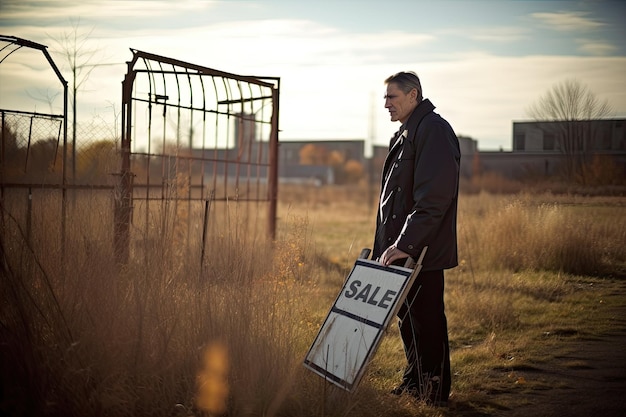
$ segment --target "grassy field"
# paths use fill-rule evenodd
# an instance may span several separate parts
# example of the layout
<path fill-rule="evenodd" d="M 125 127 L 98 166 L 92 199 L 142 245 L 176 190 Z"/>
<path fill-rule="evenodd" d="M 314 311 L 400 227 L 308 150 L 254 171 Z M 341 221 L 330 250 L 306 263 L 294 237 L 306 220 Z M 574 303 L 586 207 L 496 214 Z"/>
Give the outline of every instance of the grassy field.
<path fill-rule="evenodd" d="M 46 200 L 34 205 L 29 224 L 8 205 L 3 206 L 1 287 L 4 301 L 0 313 L 2 388 L 0 414 L 84 416 L 190 416 L 197 415 L 260 416 L 408 416 L 485 415 L 513 406 L 528 390 L 545 389 L 541 382 L 521 378 L 518 371 L 550 360 L 571 342 L 601 335 L 614 326 L 614 309 L 626 303 L 624 297 L 612 291 L 626 273 L 626 198 L 521 192 L 502 196 L 483 193 L 461 195 L 459 210 L 459 267 L 446 272 L 446 303 L 452 352 L 453 409 L 433 409 L 411 399 L 387 394 L 400 380 L 405 359 L 395 324 L 389 329 L 358 390 L 351 395 L 327 383 L 301 366 L 303 359 L 343 281 L 362 248 L 371 247 L 375 215 L 371 195 L 366 189 L 281 187 L 277 241 L 273 243 L 262 237 L 263 209 L 235 202 L 214 208 L 205 260 L 201 262 L 202 209 L 183 206 L 137 207 L 131 263 L 120 267 L 113 262 L 109 208 L 100 195 L 86 197 L 73 207 L 69 246 L 62 252 L 58 243 L 58 226 Z M 518 400 L 492 398 L 494 393 L 520 393 Z"/>

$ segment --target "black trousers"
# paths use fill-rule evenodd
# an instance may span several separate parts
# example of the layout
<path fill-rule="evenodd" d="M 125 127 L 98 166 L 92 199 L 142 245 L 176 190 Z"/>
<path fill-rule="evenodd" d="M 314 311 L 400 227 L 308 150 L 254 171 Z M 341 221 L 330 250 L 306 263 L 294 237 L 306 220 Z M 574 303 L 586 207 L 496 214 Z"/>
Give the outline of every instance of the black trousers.
<path fill-rule="evenodd" d="M 444 308 L 444 274 L 442 269 L 433 271 L 421 271 L 415 281 L 398 313 L 400 333 L 403 341 L 408 364 L 403 377 L 403 384 L 420 389 L 420 393 L 426 393 L 431 401 L 447 401 L 450 392 L 451 382 L 449 347 L 447 324 Z"/>

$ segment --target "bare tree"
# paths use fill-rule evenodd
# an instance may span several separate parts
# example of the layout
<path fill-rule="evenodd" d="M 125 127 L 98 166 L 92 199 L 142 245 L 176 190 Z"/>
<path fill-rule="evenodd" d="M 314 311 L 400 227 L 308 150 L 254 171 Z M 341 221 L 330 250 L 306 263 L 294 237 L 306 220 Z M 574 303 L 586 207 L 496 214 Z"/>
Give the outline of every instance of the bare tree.
<path fill-rule="evenodd" d="M 583 174 L 584 172 L 585 154 L 592 150 L 592 145 L 598 130 L 595 122 L 610 115 L 612 111 L 607 100 L 601 101 L 584 85 L 574 79 L 569 79 L 557 84 L 527 109 L 527 114 L 536 121 L 545 122 L 541 127 L 545 132 L 549 132 L 554 135 L 555 143 L 558 148 L 565 156 L 565 175 L 570 180 L 578 180 L 584 182 Z"/>
<path fill-rule="evenodd" d="M 88 41 L 93 31 L 93 28 L 87 32 L 80 31 L 80 19 L 76 20 L 70 20 L 73 29 L 63 33 L 57 38 L 53 38 L 58 49 L 56 52 L 63 56 L 70 69 L 72 82 L 71 91 L 72 117 L 72 169 L 74 182 L 76 178 L 76 141 L 77 119 L 77 95 L 78 91 L 88 79 L 91 73 L 97 65 L 93 65 L 92 62 L 99 49 L 88 48 Z"/>
<path fill-rule="evenodd" d="M 42 89 L 38 89 L 33 92 L 26 91 L 26 95 L 32 99 L 46 104 L 48 105 L 48 110 L 49 114 L 53 114 L 53 104 L 56 99 L 61 93 L 63 91 L 51 91 L 48 89 L 44 90 Z"/>

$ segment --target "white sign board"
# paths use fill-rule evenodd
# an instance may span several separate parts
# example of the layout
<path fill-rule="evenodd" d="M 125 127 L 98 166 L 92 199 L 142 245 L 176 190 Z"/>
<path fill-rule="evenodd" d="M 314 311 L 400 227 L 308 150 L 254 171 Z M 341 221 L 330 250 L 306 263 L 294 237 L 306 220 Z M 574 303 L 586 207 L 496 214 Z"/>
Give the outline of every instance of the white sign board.
<path fill-rule="evenodd" d="M 356 388 L 380 342 L 385 329 L 396 314 L 421 266 L 411 269 L 399 267 L 385 267 L 381 263 L 364 259 L 358 259 L 340 291 L 304 361 L 304 366 L 338 386 L 350 392 Z"/>

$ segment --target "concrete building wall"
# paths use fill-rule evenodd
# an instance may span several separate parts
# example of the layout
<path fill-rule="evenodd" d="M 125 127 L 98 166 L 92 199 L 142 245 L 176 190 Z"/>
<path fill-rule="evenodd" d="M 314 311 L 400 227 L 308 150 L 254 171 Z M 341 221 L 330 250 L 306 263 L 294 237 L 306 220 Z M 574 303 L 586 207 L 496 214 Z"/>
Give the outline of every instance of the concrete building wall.
<path fill-rule="evenodd" d="M 568 122 L 548 121 L 513 122 L 513 152 L 538 152 L 558 150 L 564 148 L 559 144 L 567 136 L 578 135 L 582 144 L 581 152 L 611 152 L 622 153 L 626 152 L 626 119 L 609 119 L 605 120 L 575 121 Z"/>
<path fill-rule="evenodd" d="M 549 153 L 545 152 L 480 152 L 478 156 L 482 172 L 490 172 L 499 174 L 506 178 L 521 180 L 532 178 L 556 176 L 561 173 L 562 165 L 565 163 L 567 156 L 556 152 Z M 588 162 L 592 163 L 594 156 L 606 157 L 610 158 L 617 166 L 622 176 L 626 176 L 626 154 L 606 153 L 598 152 L 587 156 Z"/>

